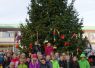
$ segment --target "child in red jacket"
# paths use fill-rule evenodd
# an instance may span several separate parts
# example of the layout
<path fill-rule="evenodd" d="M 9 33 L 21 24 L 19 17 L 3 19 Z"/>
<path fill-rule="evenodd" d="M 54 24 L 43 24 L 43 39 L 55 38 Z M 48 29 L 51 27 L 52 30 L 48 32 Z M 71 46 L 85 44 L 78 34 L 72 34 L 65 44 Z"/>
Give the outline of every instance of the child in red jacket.
<path fill-rule="evenodd" d="M 50 45 L 52 44 L 48 42 L 45 48 L 45 54 L 48 55 L 52 55 L 50 54 L 54 51 L 53 46 Z"/>

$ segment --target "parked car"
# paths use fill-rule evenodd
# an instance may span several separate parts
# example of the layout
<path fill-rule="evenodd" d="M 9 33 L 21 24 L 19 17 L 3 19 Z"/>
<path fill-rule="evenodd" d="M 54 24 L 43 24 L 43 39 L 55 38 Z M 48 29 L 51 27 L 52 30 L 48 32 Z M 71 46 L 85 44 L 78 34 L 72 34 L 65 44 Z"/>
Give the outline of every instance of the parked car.
<path fill-rule="evenodd" d="M 88 60 L 91 66 L 95 66 L 95 55 L 90 55 L 88 58 Z"/>

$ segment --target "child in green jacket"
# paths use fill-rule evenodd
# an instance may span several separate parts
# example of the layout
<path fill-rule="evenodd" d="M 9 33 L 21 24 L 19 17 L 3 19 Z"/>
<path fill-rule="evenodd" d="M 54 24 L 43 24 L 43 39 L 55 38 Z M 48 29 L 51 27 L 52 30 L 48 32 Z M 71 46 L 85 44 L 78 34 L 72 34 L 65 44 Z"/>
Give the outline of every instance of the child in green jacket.
<path fill-rule="evenodd" d="M 20 59 L 20 62 L 17 68 L 28 68 L 28 67 L 23 60 L 24 59 Z"/>
<path fill-rule="evenodd" d="M 20 64 L 19 63 L 18 68 L 28 68 L 26 64 Z"/>
<path fill-rule="evenodd" d="M 56 56 L 52 56 L 52 61 L 51 59 L 52 64 L 52 68 L 60 68 L 59 64 L 55 57 Z"/>
<path fill-rule="evenodd" d="M 81 54 L 80 56 L 81 60 L 79 60 L 79 64 L 80 68 L 90 68 L 90 64 L 89 63 L 86 59 L 86 58 L 85 54 Z"/>

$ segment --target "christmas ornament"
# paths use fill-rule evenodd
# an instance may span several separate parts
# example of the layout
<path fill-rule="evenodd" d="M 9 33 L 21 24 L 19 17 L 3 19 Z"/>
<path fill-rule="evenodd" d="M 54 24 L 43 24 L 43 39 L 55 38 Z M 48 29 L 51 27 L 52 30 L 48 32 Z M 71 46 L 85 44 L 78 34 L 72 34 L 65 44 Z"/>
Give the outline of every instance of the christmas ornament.
<path fill-rule="evenodd" d="M 56 32 L 54 28 L 53 35 L 56 35 Z"/>
<path fill-rule="evenodd" d="M 77 34 L 75 33 L 73 33 L 72 38 L 77 36 Z"/>
<path fill-rule="evenodd" d="M 62 39 L 66 38 L 65 37 L 63 33 L 60 37 Z"/>
<path fill-rule="evenodd" d="M 29 46 L 30 49 L 32 49 L 32 43 L 30 43 Z"/>
<path fill-rule="evenodd" d="M 19 48 L 19 44 L 17 42 L 15 47 L 18 48 Z"/>
<path fill-rule="evenodd" d="M 65 42 L 64 45 L 65 46 L 69 46 L 71 44 L 69 42 Z"/>

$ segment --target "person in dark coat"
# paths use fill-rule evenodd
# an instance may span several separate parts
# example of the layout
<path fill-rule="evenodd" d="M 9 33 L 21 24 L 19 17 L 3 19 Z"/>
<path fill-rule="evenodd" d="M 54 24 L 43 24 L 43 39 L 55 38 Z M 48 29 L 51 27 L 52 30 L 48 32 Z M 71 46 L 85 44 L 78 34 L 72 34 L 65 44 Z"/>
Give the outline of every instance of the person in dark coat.
<path fill-rule="evenodd" d="M 49 67 L 50 68 L 52 68 L 52 64 L 50 60 L 51 60 L 51 59 L 50 55 L 47 55 L 46 58 L 46 62 Z"/>
<path fill-rule="evenodd" d="M 80 68 L 79 65 L 78 61 L 76 56 L 74 56 L 71 63 L 71 68 Z"/>
<path fill-rule="evenodd" d="M 5 57 L 4 55 L 4 68 L 9 66 L 12 58 L 10 53 L 7 53 Z"/>
<path fill-rule="evenodd" d="M 62 56 L 64 55 L 61 55 L 59 61 L 60 68 L 66 68 L 66 61 L 64 57 Z"/>
<path fill-rule="evenodd" d="M 71 68 L 72 64 L 71 66 L 71 62 L 70 55 L 66 55 L 66 68 Z"/>
<path fill-rule="evenodd" d="M 41 59 L 40 68 L 49 68 L 48 64 L 46 63 L 46 59 L 44 58 Z"/>
<path fill-rule="evenodd" d="M 35 41 L 34 46 L 33 44 L 32 52 L 33 54 L 37 54 L 37 52 L 41 52 L 41 48 L 42 48 L 40 44 L 39 45 L 38 41 Z"/>

